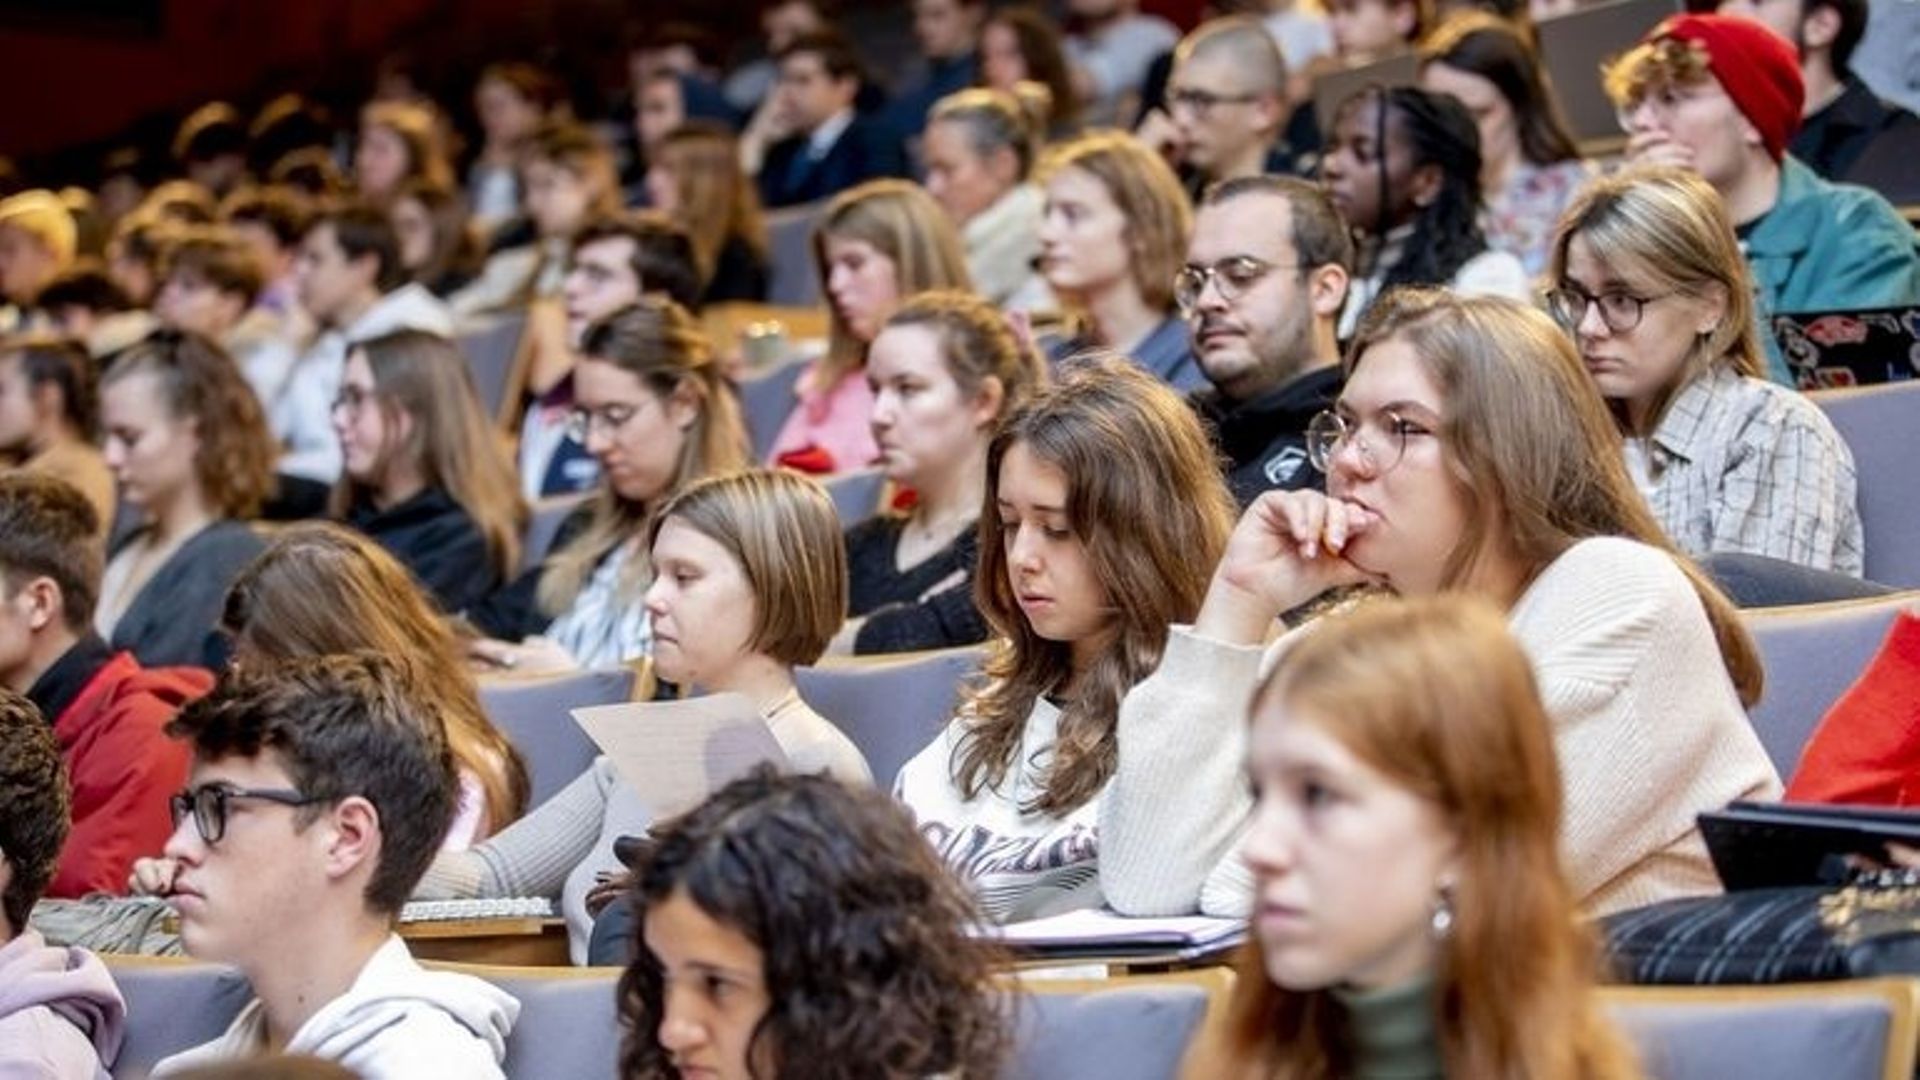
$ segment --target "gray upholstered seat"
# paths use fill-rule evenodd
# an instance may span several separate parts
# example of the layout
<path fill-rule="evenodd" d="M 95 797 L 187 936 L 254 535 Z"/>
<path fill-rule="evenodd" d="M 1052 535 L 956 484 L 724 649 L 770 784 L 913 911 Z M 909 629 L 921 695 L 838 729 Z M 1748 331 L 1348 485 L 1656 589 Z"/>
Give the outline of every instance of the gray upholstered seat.
<path fill-rule="evenodd" d="M 520 309 L 491 314 L 460 330 L 457 341 L 467 360 L 474 387 L 486 414 L 493 417 L 501 416 L 515 377 L 519 349 L 527 319 L 526 310 Z"/>
<path fill-rule="evenodd" d="M 787 418 L 796 405 L 795 386 L 806 365 L 798 362 L 789 362 L 742 381 L 738 387 L 743 417 L 748 430 L 756 460 L 765 460 Z"/>
<path fill-rule="evenodd" d="M 160 1059 L 219 1037 L 252 996 L 251 989 L 240 973 L 228 967 L 179 959 L 102 955 L 127 1003 L 126 1038 L 112 1074 L 121 1080 L 143 1079 Z"/>
<path fill-rule="evenodd" d="M 585 771 L 599 751 L 569 714 L 573 708 L 629 701 L 635 677 L 632 670 L 623 668 L 578 672 L 550 678 L 487 680 L 478 689 L 485 712 L 525 757 L 531 779 L 530 807 L 539 805 Z"/>
<path fill-rule="evenodd" d="M 520 571 L 524 573 L 538 566 L 551 550 L 563 521 L 590 497 L 590 493 L 582 492 L 548 496 L 535 501 L 530 508 L 530 515 L 522 540 Z"/>
<path fill-rule="evenodd" d="M 962 680 L 977 671 L 984 651 L 976 646 L 883 659 L 865 659 L 834 665 L 795 669 L 795 680 L 803 700 L 841 729 L 865 755 L 877 785 L 890 786 L 898 769 L 942 731 L 953 714 Z"/>
<path fill-rule="evenodd" d="M 1206 1016 L 1210 996 L 1203 986 L 1157 983 L 1130 986 L 1122 979 L 1109 988 L 1072 992 L 1049 991 L 1044 982 L 1036 981 L 1017 1007 L 1015 1044 L 1011 1064 L 1003 1075 L 1010 1080 L 1167 1080 L 1177 1075 L 1179 1063 Z"/>
<path fill-rule="evenodd" d="M 1762 743 L 1783 779 L 1792 776 L 1805 746 L 1825 712 L 1854 681 L 1874 655 L 1899 609 L 1920 597 L 1920 593 L 1906 592 L 1877 598 L 1779 608 L 1746 609 L 1740 614 L 1758 644 L 1766 671 L 1766 685 L 1761 702 L 1749 714 Z"/>
<path fill-rule="evenodd" d="M 769 250 L 769 274 L 766 300 L 769 304 L 785 306 L 808 306 L 820 301 L 820 287 L 813 257 L 812 234 L 823 207 L 818 203 L 775 209 L 764 214 Z"/>
<path fill-rule="evenodd" d="M 1920 428 L 1920 379 L 1872 387 L 1814 392 L 1808 395 L 1822 408 L 1849 446 L 1854 457 L 1865 546 L 1865 577 L 1874 581 L 1905 588 L 1920 588 L 1920 480 L 1914 475 L 1912 434 Z"/>
<path fill-rule="evenodd" d="M 851 527 L 872 517 L 880 510 L 879 502 L 886 485 L 886 475 L 878 468 L 866 468 L 823 478 L 823 484 L 832 500 L 843 527 Z"/>
<path fill-rule="evenodd" d="M 1915 993 L 1913 980 L 1876 979 L 1800 986 L 1648 988 L 1609 987 L 1602 991 L 1610 1013 L 1639 1047 L 1648 1076 L 1657 1080 L 1906 1080 L 1912 1076 L 1915 1057 Z"/>

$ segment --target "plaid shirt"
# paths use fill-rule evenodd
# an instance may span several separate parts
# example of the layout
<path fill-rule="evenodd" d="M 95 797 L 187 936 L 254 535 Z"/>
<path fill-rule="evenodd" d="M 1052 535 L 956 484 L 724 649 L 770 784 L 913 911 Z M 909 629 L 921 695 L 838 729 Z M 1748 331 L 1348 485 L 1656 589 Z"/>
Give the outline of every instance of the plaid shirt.
<path fill-rule="evenodd" d="M 1855 469 L 1850 450 L 1819 408 L 1796 391 L 1717 366 L 1676 394 L 1644 450 L 1644 461 L 1629 458 L 1658 520 L 1681 549 L 1696 556 L 1720 552 L 1751 553 L 1856 576 L 1863 574 L 1862 528 L 1857 506 Z"/>

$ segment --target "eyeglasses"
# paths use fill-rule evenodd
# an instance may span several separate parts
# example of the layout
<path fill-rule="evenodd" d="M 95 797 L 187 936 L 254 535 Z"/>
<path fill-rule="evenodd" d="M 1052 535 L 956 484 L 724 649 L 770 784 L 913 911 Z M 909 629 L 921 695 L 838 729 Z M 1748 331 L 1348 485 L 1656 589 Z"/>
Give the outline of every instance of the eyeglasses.
<path fill-rule="evenodd" d="M 633 404 L 614 403 L 594 409 L 576 408 L 568 416 L 566 431 L 568 438 L 577 443 L 585 444 L 596 427 L 610 436 L 616 434 L 638 414 L 641 407 Z"/>
<path fill-rule="evenodd" d="M 1189 110 L 1197 117 L 1204 117 L 1217 105 L 1250 103 L 1259 99 L 1261 94 L 1240 94 L 1234 95 L 1218 94 L 1189 87 L 1169 90 L 1165 98 L 1170 111 L 1181 109 Z"/>
<path fill-rule="evenodd" d="M 1373 422 L 1356 422 L 1329 410 L 1318 413 L 1309 423 L 1305 436 L 1309 461 L 1324 474 L 1329 474 L 1336 454 L 1350 443 L 1361 453 L 1376 475 L 1388 473 L 1402 461 L 1409 438 L 1433 435 L 1427 427 L 1391 411 L 1381 411 Z"/>
<path fill-rule="evenodd" d="M 1209 282 L 1213 282 L 1222 300 L 1232 302 L 1238 299 L 1249 289 L 1274 270 L 1299 268 L 1297 264 L 1286 265 L 1273 263 L 1251 256 L 1241 255 L 1225 258 L 1204 266 L 1190 264 L 1178 270 L 1174 280 L 1175 299 L 1182 311 L 1190 313 L 1197 307 Z"/>
<path fill-rule="evenodd" d="M 343 385 L 330 405 L 330 411 L 335 412 L 343 411 L 351 415 L 356 415 L 375 397 L 374 393 L 354 385 Z"/>
<path fill-rule="evenodd" d="M 213 784 L 184 790 L 171 796 L 169 802 L 175 829 L 190 814 L 203 841 L 209 845 L 219 843 L 225 836 L 230 802 L 236 799 L 251 799 L 267 801 L 290 807 L 302 807 L 328 801 L 289 789 L 239 789 Z"/>
<path fill-rule="evenodd" d="M 1550 313 L 1569 332 L 1576 331 L 1589 309 L 1597 306 L 1604 324 L 1612 333 L 1625 333 L 1635 328 L 1641 321 L 1645 305 L 1658 298 L 1640 297 L 1616 290 L 1603 292 L 1596 296 L 1574 287 L 1564 286 L 1550 291 L 1545 296 Z"/>

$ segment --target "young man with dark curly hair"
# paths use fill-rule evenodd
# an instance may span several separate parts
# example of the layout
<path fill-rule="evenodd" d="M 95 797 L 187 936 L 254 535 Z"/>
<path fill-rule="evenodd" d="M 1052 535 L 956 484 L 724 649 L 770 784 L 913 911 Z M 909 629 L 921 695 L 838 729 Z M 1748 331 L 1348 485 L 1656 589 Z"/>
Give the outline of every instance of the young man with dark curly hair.
<path fill-rule="evenodd" d="M 0 688 L 0 1076 L 47 1078 L 51 1080 L 95 1080 L 113 1065 L 123 1040 L 125 1005 L 102 961 L 84 949 L 48 946 L 27 924 L 30 911 L 52 878 L 69 829 L 67 781 L 55 735 L 29 700 Z"/>
<path fill-rule="evenodd" d="M 443 726 L 406 665 L 384 657 L 365 653 L 284 661 L 267 670 L 239 669 L 168 727 L 193 748 L 189 785 L 172 802 L 177 823 L 161 860 L 141 864 L 140 883 L 166 896 L 179 917 L 182 944 L 193 957 L 235 965 L 248 977 L 256 995 L 221 1037 L 158 1063 L 155 1077 L 273 1049 L 331 1059 L 372 1080 L 438 1076 L 499 1079 L 507 1035 L 519 1011 L 513 998 L 475 977 L 421 969 L 393 929 L 398 913 L 439 846 L 454 813 L 458 782 Z"/>

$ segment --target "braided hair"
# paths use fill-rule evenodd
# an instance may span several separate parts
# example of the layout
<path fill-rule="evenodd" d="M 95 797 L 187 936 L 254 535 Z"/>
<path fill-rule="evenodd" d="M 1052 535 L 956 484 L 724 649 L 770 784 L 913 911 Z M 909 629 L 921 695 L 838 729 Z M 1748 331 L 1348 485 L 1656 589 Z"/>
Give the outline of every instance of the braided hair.
<path fill-rule="evenodd" d="M 1438 195 L 1416 213 L 1413 231 L 1382 280 L 1382 290 L 1398 285 L 1446 285 L 1465 263 L 1488 248 L 1477 219 L 1481 206 L 1479 181 L 1482 165 L 1478 132 L 1471 114 L 1455 97 L 1406 85 L 1367 91 L 1378 96 L 1380 107 L 1376 114 L 1375 145 L 1381 148 L 1377 165 L 1382 214 L 1388 204 L 1387 143 L 1390 128 L 1408 144 L 1414 169 L 1431 164 L 1441 170 L 1442 180 Z M 1379 228 L 1383 234 L 1389 226 L 1382 221 Z M 1390 126 L 1389 112 L 1397 118 Z"/>

